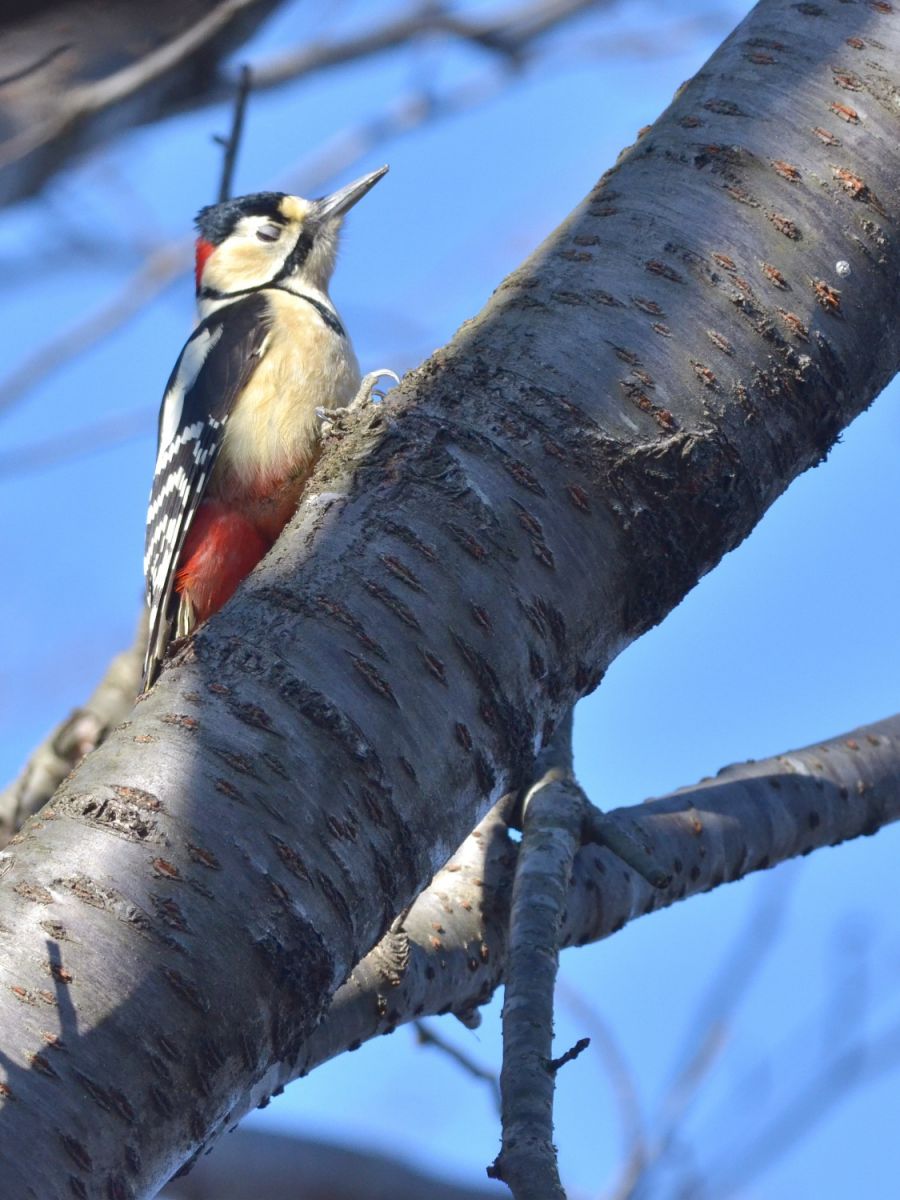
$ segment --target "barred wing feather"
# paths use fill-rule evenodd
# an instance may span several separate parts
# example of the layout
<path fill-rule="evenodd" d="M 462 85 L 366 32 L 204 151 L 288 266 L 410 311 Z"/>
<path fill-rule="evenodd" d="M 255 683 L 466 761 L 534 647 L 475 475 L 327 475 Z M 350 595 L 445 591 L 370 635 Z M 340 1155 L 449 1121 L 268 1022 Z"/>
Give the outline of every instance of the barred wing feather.
<path fill-rule="evenodd" d="M 228 417 L 259 363 L 268 328 L 269 306 L 265 296 L 258 293 L 239 298 L 200 323 L 186 344 L 168 381 L 160 412 L 158 450 L 147 518 L 144 565 L 149 611 L 149 634 L 144 666 L 144 689 L 152 685 L 172 636 L 178 601 L 173 592 L 180 553 L 186 536 L 207 487 L 222 442 Z"/>

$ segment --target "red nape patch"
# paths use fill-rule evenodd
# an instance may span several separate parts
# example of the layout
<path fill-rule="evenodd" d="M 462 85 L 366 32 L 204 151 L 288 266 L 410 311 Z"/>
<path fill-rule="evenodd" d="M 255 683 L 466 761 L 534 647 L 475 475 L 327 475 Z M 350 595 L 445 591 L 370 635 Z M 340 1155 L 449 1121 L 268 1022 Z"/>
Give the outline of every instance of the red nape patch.
<path fill-rule="evenodd" d="M 201 237 L 197 237 L 195 245 L 195 275 L 196 287 L 199 293 L 203 271 L 207 260 L 214 251 L 216 247 Z"/>

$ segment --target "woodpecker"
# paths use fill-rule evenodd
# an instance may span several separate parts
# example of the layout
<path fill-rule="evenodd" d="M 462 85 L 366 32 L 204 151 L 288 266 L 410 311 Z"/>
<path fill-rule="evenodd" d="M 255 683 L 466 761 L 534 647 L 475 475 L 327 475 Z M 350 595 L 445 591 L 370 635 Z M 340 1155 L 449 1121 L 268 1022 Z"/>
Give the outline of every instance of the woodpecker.
<path fill-rule="evenodd" d="M 339 230 L 345 215 L 388 170 L 387 165 L 316 201 L 278 192 L 255 193 L 203 208 L 196 217 L 196 290 L 199 319 L 168 380 L 160 409 L 157 456 L 148 510 L 144 563 L 149 613 L 149 636 L 144 666 L 143 689 L 152 686 L 172 636 L 184 637 L 220 608 L 273 544 L 294 511 L 320 451 L 320 427 L 324 411 L 348 407 L 371 394 L 375 371 L 362 382 L 355 354 L 327 290 L 334 268 Z"/>

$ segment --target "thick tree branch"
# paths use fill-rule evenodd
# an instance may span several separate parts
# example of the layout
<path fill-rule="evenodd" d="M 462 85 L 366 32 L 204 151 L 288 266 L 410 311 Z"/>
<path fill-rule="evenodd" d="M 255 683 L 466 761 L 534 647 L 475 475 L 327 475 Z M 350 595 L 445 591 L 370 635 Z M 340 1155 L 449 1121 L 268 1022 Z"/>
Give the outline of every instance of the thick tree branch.
<path fill-rule="evenodd" d="M 287 536 L 228 605 L 181 651 L 129 722 L 86 759 L 1 861 L 0 924 L 5 948 L 0 1009 L 6 1095 L 0 1138 L 10 1200 L 121 1190 L 145 1196 L 239 1110 L 276 1063 L 296 1062 L 332 993 L 440 867 L 488 805 L 529 778 L 533 751 L 624 645 L 655 622 L 742 537 L 796 474 L 815 462 L 896 369 L 900 147 L 888 58 L 900 54 L 900 32 L 879 7 L 762 2 L 652 129 L 532 259 L 502 285 L 482 314 L 329 451 Z M 846 817 L 847 799 L 824 788 L 798 831 L 781 792 L 739 825 L 691 812 L 660 819 L 654 853 L 673 874 L 675 896 L 763 864 L 754 851 L 771 831 L 805 849 Z M 658 903 L 644 882 L 618 868 L 597 927 Z M 862 832 L 884 820 L 885 800 L 865 793 L 853 808 Z M 831 105 L 854 110 L 837 151 L 815 131 L 841 119 Z M 848 64 L 848 38 L 877 40 L 881 48 Z M 64 1046 L 47 1052 L 46 1026 L 55 1024 Z M 872 312 L 885 321 L 873 339 Z"/>
<path fill-rule="evenodd" d="M 638 806 L 608 812 L 607 820 L 653 848 L 671 872 L 673 881 L 665 891 L 654 888 L 607 849 L 587 844 L 576 854 L 560 943 L 576 947 L 608 936 L 633 919 L 811 851 L 874 832 L 900 817 L 900 715 L 799 750 L 726 768 L 715 777 Z M 511 893 L 518 847 L 507 835 L 506 802 L 489 814 L 399 922 L 337 992 L 322 1025 L 305 1042 L 297 1063 L 276 1066 L 248 1100 L 247 1109 L 334 1056 L 421 1016 L 452 1012 L 470 1025 L 506 974 Z"/>
<path fill-rule="evenodd" d="M 610 885 L 622 869 L 610 852 L 590 845 L 581 850 L 567 905 L 572 916 L 566 928 L 566 943 L 579 945 L 621 927 L 623 904 L 628 903 L 628 920 L 646 911 L 641 890 L 653 910 L 735 878 L 735 870 L 769 866 L 822 845 L 872 831 L 900 815 L 900 716 L 799 751 L 730 768 L 695 788 L 608 815 L 608 821 L 633 836 L 667 846 L 669 829 L 688 818 L 693 828 L 688 839 L 704 869 L 674 857 L 671 866 L 688 883 L 661 895 L 633 879 L 640 891 L 628 899 Z M 505 976 L 510 886 L 517 855 L 516 844 L 508 839 L 502 810 L 492 814 L 416 902 L 402 923 L 356 970 L 336 996 L 327 1019 L 306 1045 L 301 1061 L 276 1068 L 250 1103 L 258 1103 L 319 1063 L 427 1013 L 454 1011 L 471 1024 L 476 1005 L 485 1004 Z M 714 830 L 730 828 L 733 848 L 744 840 L 744 849 L 727 857 Z M 843 801 L 823 817 L 816 818 L 823 792 Z M 782 823 L 770 821 L 771 797 L 783 797 Z M 200 1197 L 209 1186 L 206 1171 L 196 1185 Z M 783 820 L 789 821 L 794 833 L 785 837 Z"/>
<path fill-rule="evenodd" d="M 572 715 L 570 711 L 537 761 L 535 782 L 523 801 L 523 827 L 512 892 L 503 1013 L 502 1123 L 502 1148 L 487 1174 L 508 1184 L 515 1200 L 566 1200 L 559 1177 L 553 1134 L 554 1070 L 551 1065 L 554 1021 L 554 995 L 558 964 L 560 935 L 575 853 L 581 840 L 587 800 L 575 782 L 572 769 Z"/>

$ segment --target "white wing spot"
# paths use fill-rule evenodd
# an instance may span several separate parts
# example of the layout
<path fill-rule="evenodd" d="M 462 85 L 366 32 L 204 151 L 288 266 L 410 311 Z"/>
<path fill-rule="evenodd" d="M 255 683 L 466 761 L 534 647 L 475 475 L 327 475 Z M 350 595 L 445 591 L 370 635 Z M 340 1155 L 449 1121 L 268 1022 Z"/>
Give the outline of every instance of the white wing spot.
<path fill-rule="evenodd" d="M 188 341 L 180 359 L 176 377 L 164 398 L 159 443 L 160 457 L 179 429 L 183 409 L 184 397 L 196 380 L 208 356 L 221 337 L 224 329 L 223 324 L 219 324 L 212 329 L 203 329 Z"/>

